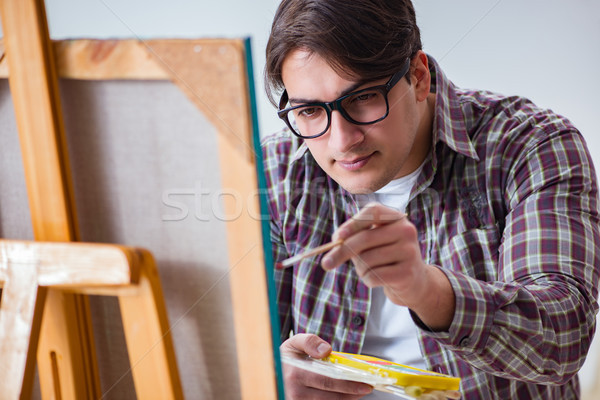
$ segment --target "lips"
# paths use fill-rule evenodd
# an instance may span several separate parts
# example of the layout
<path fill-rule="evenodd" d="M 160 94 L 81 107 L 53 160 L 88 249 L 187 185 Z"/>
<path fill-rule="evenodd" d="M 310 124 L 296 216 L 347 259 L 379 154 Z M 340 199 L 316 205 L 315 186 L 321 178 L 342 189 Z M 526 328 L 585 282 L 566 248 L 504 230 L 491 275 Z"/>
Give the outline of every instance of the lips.
<path fill-rule="evenodd" d="M 365 156 L 346 160 L 336 160 L 339 166 L 346 170 L 351 171 L 355 171 L 360 169 L 364 167 L 370 160 L 373 154 Z"/>

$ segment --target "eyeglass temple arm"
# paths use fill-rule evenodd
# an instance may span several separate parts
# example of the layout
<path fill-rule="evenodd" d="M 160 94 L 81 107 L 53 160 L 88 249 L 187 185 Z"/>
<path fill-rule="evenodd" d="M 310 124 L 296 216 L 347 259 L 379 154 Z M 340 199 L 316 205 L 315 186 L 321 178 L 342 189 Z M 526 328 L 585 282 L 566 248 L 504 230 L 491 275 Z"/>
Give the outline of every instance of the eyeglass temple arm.
<path fill-rule="evenodd" d="M 284 107 L 288 101 L 288 97 L 287 90 L 284 90 L 281 96 L 279 103 L 279 110 L 283 110 L 284 108 Z"/>
<path fill-rule="evenodd" d="M 410 61 L 411 61 L 410 57 L 408 57 L 402 69 L 402 70 L 395 74 L 392 78 L 385 86 L 389 89 L 388 90 L 392 87 L 401 79 L 407 74 L 410 68 Z"/>

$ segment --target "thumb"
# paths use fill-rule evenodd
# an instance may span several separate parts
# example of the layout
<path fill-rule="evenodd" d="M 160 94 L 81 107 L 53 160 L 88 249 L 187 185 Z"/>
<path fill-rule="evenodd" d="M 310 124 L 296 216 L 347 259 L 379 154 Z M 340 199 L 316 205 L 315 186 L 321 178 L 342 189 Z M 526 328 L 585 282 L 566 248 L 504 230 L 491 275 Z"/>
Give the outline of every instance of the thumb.
<path fill-rule="evenodd" d="M 332 349 L 331 345 L 323 340 L 319 338 L 319 343 L 314 346 L 308 354 L 312 357 L 315 358 L 323 358 L 327 356 L 331 353 Z"/>
<path fill-rule="evenodd" d="M 312 334 L 298 334 L 283 342 L 281 350 L 284 351 L 292 352 L 309 355 L 314 358 L 323 358 L 329 355 L 332 350 L 331 345 L 316 335 Z"/>

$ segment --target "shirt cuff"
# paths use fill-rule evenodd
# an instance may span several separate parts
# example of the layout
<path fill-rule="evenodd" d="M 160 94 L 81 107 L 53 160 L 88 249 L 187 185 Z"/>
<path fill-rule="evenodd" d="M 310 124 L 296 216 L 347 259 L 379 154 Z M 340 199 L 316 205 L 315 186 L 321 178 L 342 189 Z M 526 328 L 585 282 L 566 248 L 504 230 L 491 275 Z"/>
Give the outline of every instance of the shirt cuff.
<path fill-rule="evenodd" d="M 485 349 L 493 324 L 495 308 L 493 296 L 486 288 L 487 283 L 479 281 L 458 272 L 440 268 L 446 275 L 455 293 L 455 312 L 450 327 L 447 331 L 434 331 L 427 327 L 412 310 L 410 312 L 414 322 L 424 335 L 437 341 L 447 349 L 454 352 L 473 352 L 479 349 Z"/>

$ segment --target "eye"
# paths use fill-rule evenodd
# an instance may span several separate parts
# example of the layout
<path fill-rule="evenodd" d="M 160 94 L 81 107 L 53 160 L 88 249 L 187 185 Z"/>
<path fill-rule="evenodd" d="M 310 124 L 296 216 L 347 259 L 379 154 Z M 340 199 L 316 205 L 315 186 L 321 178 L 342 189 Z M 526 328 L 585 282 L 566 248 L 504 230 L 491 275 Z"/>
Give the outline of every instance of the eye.
<path fill-rule="evenodd" d="M 316 113 L 317 110 L 313 107 L 309 108 L 305 108 L 301 109 L 300 115 L 301 114 L 305 116 L 310 116 Z"/>
<path fill-rule="evenodd" d="M 361 103 L 370 101 L 376 99 L 379 95 L 379 93 L 375 91 L 376 92 L 363 92 L 351 97 L 351 102 L 354 103 Z"/>
<path fill-rule="evenodd" d="M 308 106 L 309 107 L 305 107 L 299 108 L 295 110 L 297 118 L 318 118 L 324 110 L 320 107 Z"/>

